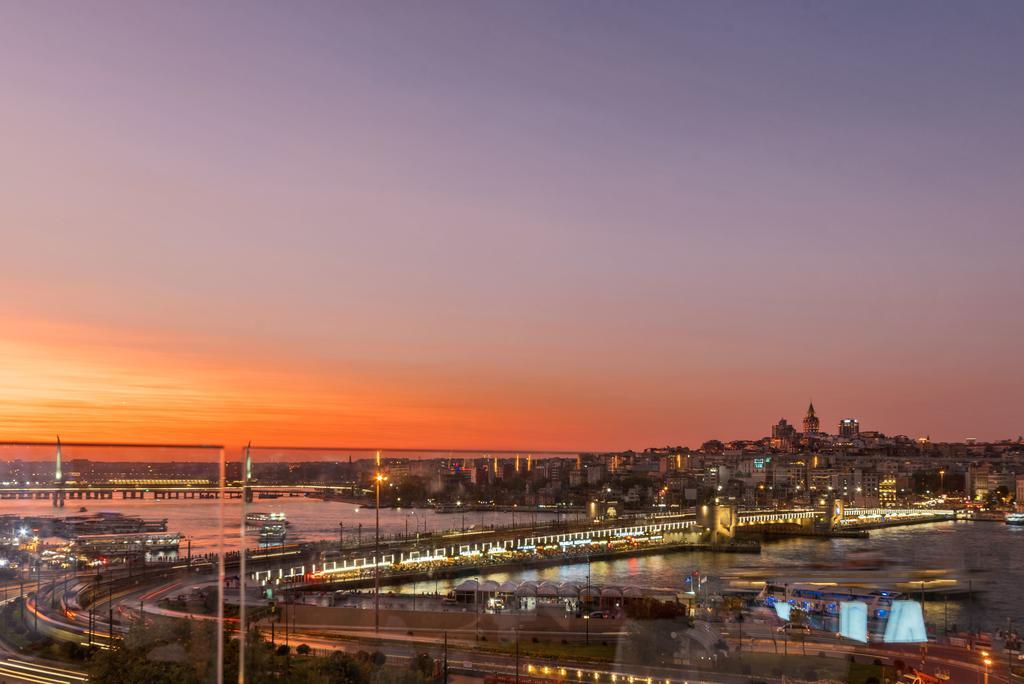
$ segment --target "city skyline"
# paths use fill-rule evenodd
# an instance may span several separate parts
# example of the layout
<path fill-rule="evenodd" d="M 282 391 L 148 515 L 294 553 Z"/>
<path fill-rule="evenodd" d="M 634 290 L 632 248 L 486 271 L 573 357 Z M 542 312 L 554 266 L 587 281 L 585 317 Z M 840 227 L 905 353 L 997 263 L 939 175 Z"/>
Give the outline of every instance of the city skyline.
<path fill-rule="evenodd" d="M 764 434 L 752 437 L 713 435 L 694 443 L 673 441 L 662 444 L 645 443 L 619 448 L 575 448 L 551 449 L 525 444 L 510 448 L 495 448 L 484 445 L 451 447 L 319 444 L 248 444 L 260 460 L 272 462 L 288 457 L 296 461 L 328 461 L 351 457 L 357 460 L 476 458 L 497 456 L 504 459 L 529 456 L 535 459 L 590 453 L 643 452 L 651 450 L 680 448 L 698 452 L 706 443 L 719 442 L 726 444 L 767 442 L 766 449 L 787 450 L 797 446 L 796 438 L 810 437 L 823 440 L 856 438 L 860 433 L 888 439 L 906 438 L 912 441 L 958 444 L 1021 443 L 1022 435 L 985 440 L 972 436 L 948 440 L 933 439 L 930 433 L 918 435 L 898 431 L 889 433 L 846 413 L 834 420 L 822 421 L 817 408 L 810 401 L 807 412 L 802 417 L 803 431 L 795 429 L 801 420 L 790 421 L 785 415 L 768 427 Z M 246 452 L 246 445 L 208 442 L 203 444 L 139 442 L 63 441 L 65 458 L 101 461 L 216 461 L 221 450 L 230 462 Z M 24 459 L 29 461 L 50 460 L 60 438 L 56 435 L 53 440 L 0 440 L 0 460 Z"/>
<path fill-rule="evenodd" d="M 314 3 L 302 14 L 269 3 L 245 13 L 197 4 L 134 7 L 98 2 L 54 12 L 35 4 L 7 4 L 0 11 L 0 68 L 8 96 L 0 114 L 5 158 L 19 160 L 0 171 L 0 216 L 8 258 L 1 272 L 0 439 L 149 441 L 458 447 L 600 449 L 759 436 L 784 407 L 815 401 L 864 418 L 875 429 L 943 440 L 1008 438 L 1019 434 L 1024 381 L 1016 350 L 1023 335 L 1020 207 L 1022 10 L 1018 3 L 936 7 L 929 3 L 808 6 L 801 4 L 594 6 L 585 13 L 550 4 L 398 6 Z"/>

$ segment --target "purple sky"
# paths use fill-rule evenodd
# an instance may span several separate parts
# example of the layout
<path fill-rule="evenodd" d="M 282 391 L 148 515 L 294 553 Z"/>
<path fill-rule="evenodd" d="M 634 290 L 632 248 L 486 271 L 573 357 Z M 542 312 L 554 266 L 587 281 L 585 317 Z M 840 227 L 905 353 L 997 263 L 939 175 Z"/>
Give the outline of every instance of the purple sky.
<path fill-rule="evenodd" d="M 764 435 L 780 415 L 797 421 L 812 397 L 828 430 L 843 416 L 858 416 L 864 427 L 943 439 L 1016 437 L 1021 431 L 1024 282 L 1024 3 L 813 2 L 109 3 L 8 2 L 0 5 L 0 223 L 5 258 L 0 273 L 0 438 L 28 440 L 60 432 L 82 439 L 516 448 L 615 448 Z"/>

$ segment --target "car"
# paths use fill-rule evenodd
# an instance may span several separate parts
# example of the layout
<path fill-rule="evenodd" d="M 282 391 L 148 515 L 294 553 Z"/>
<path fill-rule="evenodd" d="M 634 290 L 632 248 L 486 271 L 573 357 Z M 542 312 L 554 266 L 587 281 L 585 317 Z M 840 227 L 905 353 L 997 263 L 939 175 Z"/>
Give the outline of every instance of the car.
<path fill-rule="evenodd" d="M 782 625 L 777 628 L 777 632 L 787 634 L 796 633 L 807 634 L 811 632 L 811 628 L 804 624 L 788 623 Z"/>
<path fill-rule="evenodd" d="M 599 610 L 600 611 L 594 611 L 590 613 L 589 617 L 592 619 L 606 619 L 610 617 L 609 613 L 607 611 L 603 611 Z"/>

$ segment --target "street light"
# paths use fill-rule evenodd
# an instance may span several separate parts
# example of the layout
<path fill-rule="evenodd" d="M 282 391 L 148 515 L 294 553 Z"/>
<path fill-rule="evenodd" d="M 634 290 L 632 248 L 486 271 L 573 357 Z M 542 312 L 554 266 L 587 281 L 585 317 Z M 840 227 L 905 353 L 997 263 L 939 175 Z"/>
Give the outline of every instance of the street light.
<path fill-rule="evenodd" d="M 587 579 L 586 599 L 589 603 L 591 596 L 591 556 L 588 552 L 587 561 L 588 570 Z M 586 644 L 589 645 L 589 626 L 590 616 L 589 607 L 585 605 L 584 608 L 584 614 L 586 634 Z"/>
<path fill-rule="evenodd" d="M 379 521 L 380 499 L 380 491 L 382 483 L 387 480 L 386 476 L 379 472 L 375 475 L 376 491 L 376 505 L 375 512 L 376 516 L 375 529 L 374 572 L 375 580 L 375 633 L 379 633 L 380 585 L 379 581 L 380 577 L 379 568 L 380 559 L 379 552 Z"/>

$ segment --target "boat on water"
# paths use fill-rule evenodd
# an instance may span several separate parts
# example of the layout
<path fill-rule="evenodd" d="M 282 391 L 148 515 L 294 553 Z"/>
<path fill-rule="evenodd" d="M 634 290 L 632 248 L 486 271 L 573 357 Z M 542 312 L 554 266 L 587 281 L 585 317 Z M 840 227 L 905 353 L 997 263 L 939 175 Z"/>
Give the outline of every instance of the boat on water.
<path fill-rule="evenodd" d="M 1007 513 L 1005 517 L 1005 523 L 1009 525 L 1024 525 L 1024 512 L 1019 512 L 1017 513 Z"/>
<path fill-rule="evenodd" d="M 283 543 L 287 535 L 287 531 L 284 523 L 274 522 L 269 522 L 264 524 L 260 527 L 259 534 L 260 544 L 266 545 L 269 544 L 279 544 Z"/>
<path fill-rule="evenodd" d="M 246 514 L 246 525 L 256 527 L 262 527 L 268 524 L 274 524 L 282 526 L 286 526 L 290 524 L 286 517 L 285 513 L 281 512 L 250 512 Z"/>

